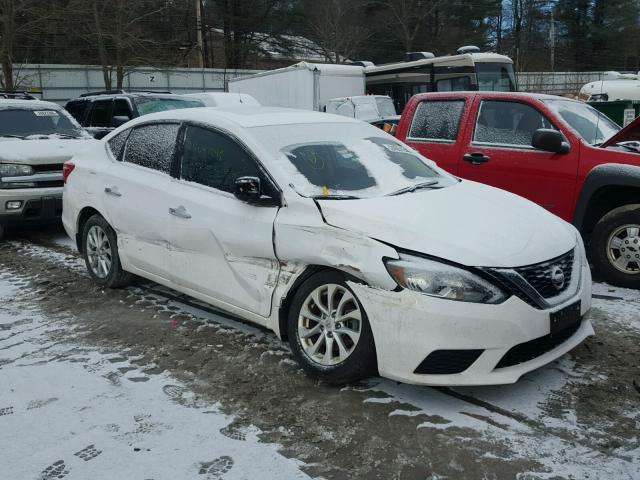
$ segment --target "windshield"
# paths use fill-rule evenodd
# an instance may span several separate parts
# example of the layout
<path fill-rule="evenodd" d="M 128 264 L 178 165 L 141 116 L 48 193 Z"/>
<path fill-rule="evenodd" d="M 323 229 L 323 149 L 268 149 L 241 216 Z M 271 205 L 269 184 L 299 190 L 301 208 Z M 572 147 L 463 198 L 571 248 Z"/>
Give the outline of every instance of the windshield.
<path fill-rule="evenodd" d="M 58 107 L 53 107 L 46 105 L 35 108 L 6 108 L 0 109 L 0 136 L 18 137 L 22 138 L 32 136 L 59 136 L 79 138 L 88 136 L 71 116 Z"/>
<path fill-rule="evenodd" d="M 592 145 L 596 145 L 601 143 L 611 137 L 620 130 L 620 127 L 603 114 L 592 107 L 584 103 L 570 100 L 557 100 L 544 100 L 545 103 L 557 114 L 586 142 Z"/>
<path fill-rule="evenodd" d="M 475 63 L 478 84 L 479 91 L 494 91 L 511 92 L 516 91 L 516 80 L 513 65 L 508 63 L 481 62 Z"/>
<path fill-rule="evenodd" d="M 199 100 L 187 100 L 168 97 L 153 97 L 146 96 L 142 97 L 136 97 L 135 100 L 139 114 L 142 115 L 169 110 L 189 108 L 203 107 L 205 106 L 203 102 Z"/>
<path fill-rule="evenodd" d="M 438 188 L 453 184 L 456 180 L 437 169 L 426 164 L 424 159 L 416 152 L 372 126 L 364 124 L 317 124 L 283 125 L 253 128 L 252 131 L 271 152 L 281 173 L 299 194 L 310 197 L 327 197 L 372 198 L 391 194 L 408 187 L 436 180 Z"/>
<path fill-rule="evenodd" d="M 376 97 L 376 101 L 381 118 L 393 117 L 397 115 L 394 104 L 392 99 L 387 97 Z"/>

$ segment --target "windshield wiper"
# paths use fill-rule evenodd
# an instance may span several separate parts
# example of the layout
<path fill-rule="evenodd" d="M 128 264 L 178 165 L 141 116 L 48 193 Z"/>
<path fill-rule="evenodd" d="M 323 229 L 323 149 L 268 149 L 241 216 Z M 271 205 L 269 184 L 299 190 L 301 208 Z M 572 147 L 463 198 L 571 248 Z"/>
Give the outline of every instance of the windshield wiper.
<path fill-rule="evenodd" d="M 310 197 L 316 200 L 348 200 L 361 199 L 361 197 L 359 197 L 351 195 L 318 195 Z"/>
<path fill-rule="evenodd" d="M 22 139 L 26 138 L 24 136 L 9 134 L 0 134 L 0 137 L 7 138 L 15 138 Z"/>
<path fill-rule="evenodd" d="M 397 190 L 386 195 L 387 196 L 392 196 L 399 195 L 404 193 L 413 192 L 419 189 L 432 187 L 438 184 L 440 180 L 432 180 L 430 181 L 422 182 Z"/>

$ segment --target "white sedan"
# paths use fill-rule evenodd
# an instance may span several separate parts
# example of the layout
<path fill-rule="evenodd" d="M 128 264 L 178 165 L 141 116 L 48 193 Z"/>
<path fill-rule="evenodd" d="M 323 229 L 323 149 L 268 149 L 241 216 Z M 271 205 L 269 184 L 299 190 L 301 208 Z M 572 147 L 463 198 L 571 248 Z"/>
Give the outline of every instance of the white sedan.
<path fill-rule="evenodd" d="M 529 201 L 509 193 L 451 176 L 394 138 L 363 122 L 329 114 L 262 107 L 231 109 L 202 108 L 169 111 L 140 117 L 109 134 L 97 147 L 66 164 L 63 224 L 84 256 L 90 276 L 99 285 L 118 288 L 132 280 L 132 273 L 178 290 L 273 331 L 289 342 L 296 359 L 308 374 L 337 384 L 376 374 L 415 384 L 446 385 L 498 384 L 515 382 L 520 376 L 563 355 L 594 332 L 587 315 L 591 299 L 591 276 L 580 237 L 573 227 Z"/>

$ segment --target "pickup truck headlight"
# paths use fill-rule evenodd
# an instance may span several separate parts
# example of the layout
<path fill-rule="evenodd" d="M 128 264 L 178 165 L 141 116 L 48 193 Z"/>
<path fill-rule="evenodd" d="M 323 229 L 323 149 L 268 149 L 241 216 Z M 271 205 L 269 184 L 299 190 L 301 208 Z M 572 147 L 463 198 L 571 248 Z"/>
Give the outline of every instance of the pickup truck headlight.
<path fill-rule="evenodd" d="M 401 287 L 431 296 L 444 299 L 475 303 L 496 304 L 505 301 L 508 297 L 502 290 L 485 279 L 466 270 L 436 261 L 410 255 L 402 254 L 398 260 L 386 260 L 385 264 L 389 273 Z"/>
<path fill-rule="evenodd" d="M 28 165 L 12 164 L 8 163 L 0 164 L 0 177 L 9 177 L 28 176 L 33 175 L 33 168 Z"/>

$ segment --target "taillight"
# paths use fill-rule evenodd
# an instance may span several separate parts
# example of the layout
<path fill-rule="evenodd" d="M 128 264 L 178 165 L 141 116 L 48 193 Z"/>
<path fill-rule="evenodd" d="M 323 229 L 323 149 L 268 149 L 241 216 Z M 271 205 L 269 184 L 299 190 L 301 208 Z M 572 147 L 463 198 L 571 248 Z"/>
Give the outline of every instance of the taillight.
<path fill-rule="evenodd" d="M 75 164 L 69 161 L 63 164 L 63 180 L 64 184 L 66 184 L 69 176 L 75 168 Z"/>

